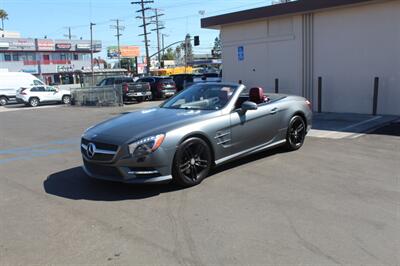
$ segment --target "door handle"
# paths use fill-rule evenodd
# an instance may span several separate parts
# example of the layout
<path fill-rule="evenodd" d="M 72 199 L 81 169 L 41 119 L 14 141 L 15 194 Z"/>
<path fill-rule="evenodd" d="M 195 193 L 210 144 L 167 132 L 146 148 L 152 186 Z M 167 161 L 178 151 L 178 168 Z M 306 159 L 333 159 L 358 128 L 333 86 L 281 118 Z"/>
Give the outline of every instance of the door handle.
<path fill-rule="evenodd" d="M 270 112 L 270 114 L 276 114 L 277 113 L 279 109 L 277 108 L 273 108 Z"/>

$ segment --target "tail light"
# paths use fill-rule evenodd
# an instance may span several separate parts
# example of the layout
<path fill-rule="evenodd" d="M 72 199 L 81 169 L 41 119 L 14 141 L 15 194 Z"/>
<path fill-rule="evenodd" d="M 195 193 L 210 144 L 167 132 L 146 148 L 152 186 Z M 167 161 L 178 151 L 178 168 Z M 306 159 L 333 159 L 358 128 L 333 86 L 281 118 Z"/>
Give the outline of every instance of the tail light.
<path fill-rule="evenodd" d="M 306 100 L 306 103 L 310 110 L 312 109 L 312 105 L 310 101 L 308 100 Z"/>
<path fill-rule="evenodd" d="M 126 84 L 122 84 L 124 85 L 122 86 L 124 91 L 127 92 L 129 92 L 129 88 L 128 84 L 124 83 Z"/>

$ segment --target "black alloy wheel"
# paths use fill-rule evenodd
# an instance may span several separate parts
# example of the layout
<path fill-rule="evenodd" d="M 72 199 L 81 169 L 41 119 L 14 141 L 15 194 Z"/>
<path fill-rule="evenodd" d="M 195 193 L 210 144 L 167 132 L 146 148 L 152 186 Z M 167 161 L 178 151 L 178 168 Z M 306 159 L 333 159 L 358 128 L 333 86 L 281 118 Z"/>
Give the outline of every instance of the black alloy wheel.
<path fill-rule="evenodd" d="M 204 178 L 206 178 L 211 168 L 212 160 L 211 152 L 210 148 L 207 143 L 203 140 L 197 137 L 193 137 L 186 140 L 179 146 L 174 159 L 173 170 L 173 178 L 175 182 L 182 186 L 187 187 L 193 186 L 201 183 Z"/>
<path fill-rule="evenodd" d="M 292 151 L 297 150 L 301 148 L 304 142 L 306 134 L 306 125 L 304 119 L 300 116 L 297 115 L 293 117 L 290 121 L 287 133 L 286 144 L 287 148 Z"/>

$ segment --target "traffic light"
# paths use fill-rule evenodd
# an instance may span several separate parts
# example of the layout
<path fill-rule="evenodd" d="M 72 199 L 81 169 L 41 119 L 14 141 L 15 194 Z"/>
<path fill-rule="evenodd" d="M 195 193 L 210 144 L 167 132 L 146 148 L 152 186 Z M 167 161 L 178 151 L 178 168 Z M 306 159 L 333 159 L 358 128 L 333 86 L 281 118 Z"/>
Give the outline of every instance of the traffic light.
<path fill-rule="evenodd" d="M 194 46 L 199 46 L 200 45 L 200 41 L 199 36 L 194 36 Z"/>

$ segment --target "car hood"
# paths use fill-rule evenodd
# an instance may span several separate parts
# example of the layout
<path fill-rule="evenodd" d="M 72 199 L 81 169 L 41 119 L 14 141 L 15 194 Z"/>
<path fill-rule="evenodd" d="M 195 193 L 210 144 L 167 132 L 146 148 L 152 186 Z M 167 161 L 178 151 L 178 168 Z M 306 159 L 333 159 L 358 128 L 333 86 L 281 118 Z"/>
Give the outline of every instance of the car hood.
<path fill-rule="evenodd" d="M 151 108 L 122 115 L 103 122 L 89 129 L 85 133 L 85 139 L 110 142 L 117 144 L 121 144 L 139 139 L 143 137 L 150 136 L 156 134 L 165 133 L 171 130 L 187 124 L 196 122 L 204 119 L 204 116 L 216 114 L 216 111 L 194 110 L 173 109 L 161 108 Z"/>

